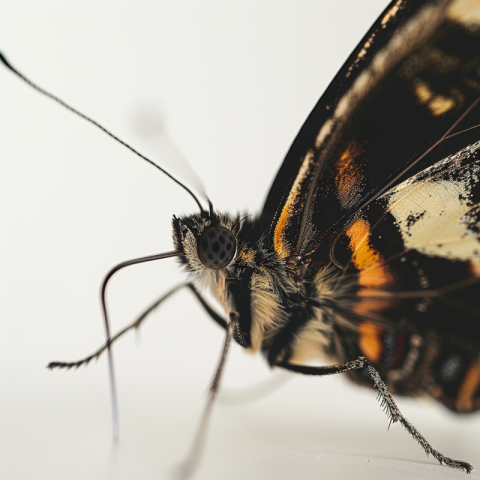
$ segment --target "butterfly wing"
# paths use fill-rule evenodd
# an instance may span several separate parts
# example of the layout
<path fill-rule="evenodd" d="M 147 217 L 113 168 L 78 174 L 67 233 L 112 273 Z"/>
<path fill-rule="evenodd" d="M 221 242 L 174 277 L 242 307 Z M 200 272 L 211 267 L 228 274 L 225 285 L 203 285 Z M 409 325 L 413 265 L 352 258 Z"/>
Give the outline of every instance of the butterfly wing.
<path fill-rule="evenodd" d="M 350 225 L 337 238 L 331 251 L 331 258 L 344 270 L 343 278 L 355 278 L 357 291 L 339 302 L 340 310 L 356 329 L 354 334 L 346 332 L 343 338 L 347 356 L 364 355 L 380 367 L 398 392 L 415 395 L 420 390 L 426 390 L 453 410 L 464 412 L 480 409 L 480 301 L 480 142 L 477 141 L 448 156 L 393 188 L 359 211 Z"/>
<path fill-rule="evenodd" d="M 423 156 L 450 134 L 469 112 L 480 94 L 478 73 L 480 38 L 475 30 L 466 28 L 469 21 L 467 13 L 458 13 L 457 2 L 437 1 L 418 2 L 410 1 L 395 1 L 386 9 L 350 57 L 310 115 L 290 149 L 269 193 L 263 211 L 264 218 L 270 220 L 275 249 L 283 257 L 294 255 L 317 257 L 331 234 L 347 223 L 349 218 L 360 208 L 405 178 L 428 166 Z"/>
<path fill-rule="evenodd" d="M 455 411 L 470 411 L 480 408 L 479 320 L 480 312 L 479 174 L 480 107 L 480 2 L 467 0 L 414 2 L 398 0 L 391 3 L 357 47 L 308 118 L 288 153 L 265 203 L 263 215 L 270 222 L 273 245 L 280 257 L 303 259 L 306 277 L 313 278 L 324 266 L 333 265 L 341 272 L 340 281 L 356 285 L 352 292 L 337 303 L 336 317 L 347 321 L 339 323 L 339 338 L 345 361 L 362 354 L 375 363 L 393 388 L 401 393 L 415 395 L 425 390 Z"/>

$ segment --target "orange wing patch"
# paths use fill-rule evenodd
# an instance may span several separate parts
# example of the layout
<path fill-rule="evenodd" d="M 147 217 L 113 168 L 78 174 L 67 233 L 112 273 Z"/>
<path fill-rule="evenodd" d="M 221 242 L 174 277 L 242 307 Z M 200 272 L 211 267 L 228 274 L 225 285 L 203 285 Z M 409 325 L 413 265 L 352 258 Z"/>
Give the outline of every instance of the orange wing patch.
<path fill-rule="evenodd" d="M 314 151 L 310 150 L 306 155 L 304 159 L 301 167 L 288 196 L 279 219 L 276 226 L 274 234 L 274 248 L 280 258 L 286 258 L 292 254 L 290 245 L 286 237 L 286 231 L 289 225 L 291 219 L 298 207 L 298 201 L 302 185 L 307 178 L 309 176 L 314 159 Z"/>
<path fill-rule="evenodd" d="M 358 277 L 358 283 L 362 288 L 358 293 L 358 298 L 361 299 L 354 307 L 355 312 L 360 315 L 366 315 L 370 312 L 379 312 L 392 305 L 392 299 L 379 297 L 378 289 L 393 283 L 394 277 L 390 272 L 388 265 L 384 264 L 381 254 L 369 244 L 370 231 L 370 227 L 367 221 L 359 219 L 348 229 L 346 233 L 350 240 L 349 248 L 353 251 L 352 262 L 359 272 Z"/>
<path fill-rule="evenodd" d="M 280 258 L 284 258 L 290 256 L 290 251 L 289 246 L 284 236 L 285 231 L 288 225 L 288 222 L 291 217 L 293 213 L 293 205 L 295 198 L 290 201 L 290 195 L 283 209 L 275 230 L 274 239 L 274 247 L 276 251 Z"/>
<path fill-rule="evenodd" d="M 363 150 L 355 141 L 350 141 L 345 151 L 338 160 L 335 165 L 337 173 L 335 177 L 335 182 L 337 190 L 336 194 L 342 208 L 349 208 L 357 204 L 361 197 L 363 177 L 362 167 L 359 161 L 359 156 Z"/>
<path fill-rule="evenodd" d="M 461 412 L 467 412 L 472 410 L 473 405 L 472 401 L 480 386 L 480 365 L 477 361 L 473 360 L 470 365 L 466 373 L 458 392 L 456 403 L 457 410 Z"/>
<path fill-rule="evenodd" d="M 380 362 L 382 356 L 383 350 L 382 336 L 383 330 L 372 322 L 361 322 L 358 327 L 358 331 L 360 335 L 359 344 L 360 349 L 364 356 L 370 361 L 374 363 Z"/>
<path fill-rule="evenodd" d="M 384 264 L 381 254 L 376 250 L 370 246 L 369 242 L 370 232 L 370 227 L 367 221 L 359 219 L 345 232 L 350 239 L 349 247 L 354 253 L 352 257 L 352 261 L 354 265 L 359 271 L 359 285 L 366 287 L 383 287 L 393 282 L 394 278 L 390 272 L 388 266 Z"/>

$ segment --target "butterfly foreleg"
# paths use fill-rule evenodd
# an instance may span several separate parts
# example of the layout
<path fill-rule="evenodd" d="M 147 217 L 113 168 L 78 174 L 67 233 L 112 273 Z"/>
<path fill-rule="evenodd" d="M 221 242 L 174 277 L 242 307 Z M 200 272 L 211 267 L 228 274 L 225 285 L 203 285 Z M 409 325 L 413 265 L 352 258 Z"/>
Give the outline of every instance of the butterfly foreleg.
<path fill-rule="evenodd" d="M 51 369 L 58 368 L 77 368 L 99 358 L 113 343 L 130 330 L 137 329 L 150 314 L 172 295 L 182 288 L 189 288 L 199 301 L 206 311 L 215 322 L 225 329 L 227 324 L 224 319 L 213 310 L 192 283 L 182 283 L 171 289 L 154 302 L 134 321 L 122 329 L 100 347 L 92 354 L 80 360 L 73 362 L 50 362 L 47 368 Z"/>
<path fill-rule="evenodd" d="M 375 367 L 365 357 L 361 356 L 355 360 L 347 362 L 343 364 L 321 367 L 317 367 L 297 365 L 290 364 L 286 362 L 277 364 L 280 367 L 298 373 L 309 375 L 331 375 L 366 368 L 378 392 L 378 398 L 387 416 L 390 420 L 390 424 L 399 422 L 421 446 L 427 455 L 432 454 L 437 461 L 450 467 L 464 470 L 466 473 L 470 473 L 474 468 L 466 462 L 453 459 L 445 456 L 433 448 L 426 439 L 403 415 L 399 409 L 387 385 L 384 383 Z"/>

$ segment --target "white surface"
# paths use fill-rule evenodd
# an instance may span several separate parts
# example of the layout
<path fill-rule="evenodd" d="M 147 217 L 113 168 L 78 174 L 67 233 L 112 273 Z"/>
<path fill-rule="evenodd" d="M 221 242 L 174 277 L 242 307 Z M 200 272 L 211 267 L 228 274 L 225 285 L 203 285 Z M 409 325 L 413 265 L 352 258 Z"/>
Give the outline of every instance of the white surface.
<path fill-rule="evenodd" d="M 0 365 L 0 479 L 166 479 L 173 466 L 187 451 L 204 404 L 204 397 L 224 336 L 186 292 L 177 294 L 146 323 L 137 342 L 133 334 L 119 342 L 115 349 L 121 416 L 121 439 L 117 448 L 112 444 L 106 359 L 75 372 L 49 372 L 44 367 L 50 360 L 74 360 L 92 352 L 104 339 L 97 291 L 104 274 L 119 261 L 171 249 L 171 215 L 194 211 L 196 205 L 180 188 L 84 122 L 29 89 L 6 70 L 0 69 L 1 240 Z M 233 2 L 111 1 L 3 1 L 0 21 L 0 47 L 11 62 L 37 82 L 96 119 L 166 167 L 173 163 L 155 129 L 157 115 L 164 119 L 169 135 L 200 175 L 217 209 L 257 211 L 288 147 L 308 113 L 351 50 L 387 2 L 383 1 L 301 2 L 251 1 Z M 355 388 L 342 378 L 313 379 L 297 377 L 259 402 L 233 406 L 216 405 L 206 453 L 196 479 L 293 478 L 451 478 L 465 475 L 436 465 L 398 425 L 387 431 L 387 423 L 372 391 Z M 443 453 L 467 460 L 480 468 L 479 415 L 457 418 L 433 403 L 398 400 L 406 415 Z M 118 274 L 109 287 L 108 300 L 115 330 L 126 324 L 158 295 L 184 278 L 172 259 L 132 268 Z M 224 388 L 241 388 L 270 377 L 262 358 L 251 358 L 234 345 L 225 371 Z M 139 124 L 154 133 L 149 138 L 139 134 Z"/>

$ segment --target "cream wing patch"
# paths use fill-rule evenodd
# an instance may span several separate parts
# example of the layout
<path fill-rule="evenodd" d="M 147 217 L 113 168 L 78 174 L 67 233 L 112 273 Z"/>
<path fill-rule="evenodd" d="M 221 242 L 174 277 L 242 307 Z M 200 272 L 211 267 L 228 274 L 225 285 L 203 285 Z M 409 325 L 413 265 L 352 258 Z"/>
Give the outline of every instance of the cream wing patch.
<path fill-rule="evenodd" d="M 480 142 L 477 143 L 436 164 L 393 189 L 384 196 L 388 199 L 388 210 L 395 218 L 397 226 L 401 233 L 406 249 L 415 249 L 426 255 L 464 261 L 472 260 L 480 265 L 479 204 L 472 199 L 473 188 L 477 187 L 480 179 L 480 163 L 475 154 L 480 148 Z"/>
<path fill-rule="evenodd" d="M 447 13 L 448 18 L 454 21 L 467 25 L 476 25 L 480 24 L 480 6 L 477 0 L 453 0 L 449 6 Z"/>
<path fill-rule="evenodd" d="M 440 181 L 432 184 L 428 183 L 420 187 L 414 188 L 405 198 L 402 191 L 391 196 L 392 206 L 391 210 L 401 231 L 406 249 L 415 249 L 429 256 L 437 256 L 466 261 L 472 258 L 473 251 L 479 249 L 478 239 L 469 232 L 468 225 L 461 221 L 470 208 L 466 200 L 467 193 L 464 185 L 451 181 Z M 400 201 L 396 201 L 398 196 L 402 197 Z"/>

